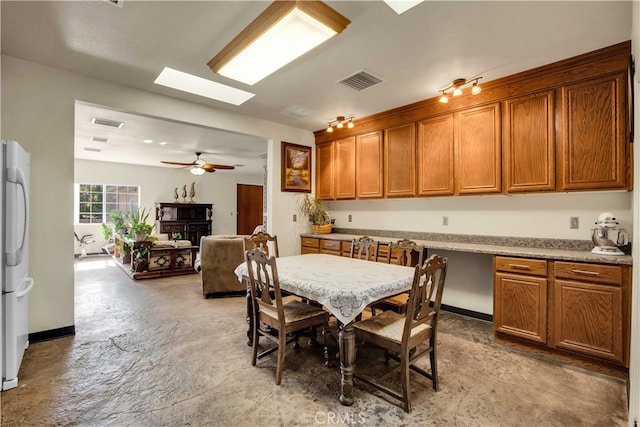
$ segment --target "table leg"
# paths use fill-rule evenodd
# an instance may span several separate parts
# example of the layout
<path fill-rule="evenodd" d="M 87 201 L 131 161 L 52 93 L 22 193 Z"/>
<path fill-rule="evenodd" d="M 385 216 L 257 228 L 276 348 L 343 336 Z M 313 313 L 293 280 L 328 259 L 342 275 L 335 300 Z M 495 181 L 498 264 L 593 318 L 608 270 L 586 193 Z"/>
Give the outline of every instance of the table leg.
<path fill-rule="evenodd" d="M 353 392 L 353 379 L 355 367 L 355 334 L 353 326 L 353 323 L 348 323 L 342 327 L 339 333 L 340 362 L 341 372 L 341 394 L 339 400 L 342 405 L 349 406 L 353 405 L 354 401 Z"/>

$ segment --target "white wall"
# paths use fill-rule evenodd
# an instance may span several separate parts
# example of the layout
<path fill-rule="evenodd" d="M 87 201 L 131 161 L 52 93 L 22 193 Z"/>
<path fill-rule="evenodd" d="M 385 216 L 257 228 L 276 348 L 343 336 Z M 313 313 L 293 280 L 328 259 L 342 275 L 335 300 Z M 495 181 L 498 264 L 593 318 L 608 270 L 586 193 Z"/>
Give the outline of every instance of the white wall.
<path fill-rule="evenodd" d="M 2 60 L 1 102 L 2 138 L 18 140 L 31 154 L 31 219 L 30 266 L 36 285 L 30 296 L 30 333 L 72 326 L 74 322 L 74 279 L 73 264 L 74 242 L 71 238 L 73 229 L 74 137 L 74 105 L 77 100 L 130 112 L 144 114 L 261 136 L 269 140 L 268 153 L 268 201 L 269 231 L 278 235 L 281 255 L 289 255 L 299 251 L 299 232 L 307 230 L 309 225 L 291 222 L 291 216 L 295 209 L 295 194 L 280 193 L 280 141 L 287 141 L 311 146 L 315 140 L 311 132 L 279 124 L 106 82 L 70 72 L 3 55 Z"/>
<path fill-rule="evenodd" d="M 212 203 L 214 206 L 212 234 L 236 234 L 236 214 L 237 184 L 263 185 L 264 175 L 243 174 L 235 171 L 218 171 L 213 174 L 206 174 L 199 176 L 194 176 L 187 170 L 178 170 L 162 167 L 140 166 L 127 164 L 102 162 L 83 160 L 75 160 L 74 183 L 96 183 L 140 186 L 140 206 L 152 210 L 147 223 L 154 224 L 155 202 L 174 202 L 173 189 L 177 187 L 181 190 L 184 185 L 190 188 L 191 183 L 195 182 L 196 195 L 194 200 L 198 203 Z M 96 242 L 86 247 L 88 253 L 100 252 L 101 248 L 106 242 L 101 234 L 101 224 L 75 224 L 74 229 L 80 237 L 85 234 L 93 234 Z M 79 246 L 76 242 L 75 253 L 79 254 Z"/>
<path fill-rule="evenodd" d="M 328 204 L 332 215 L 336 220 L 336 227 L 353 228 L 481 235 L 591 240 L 591 228 L 601 212 L 609 211 L 615 213 L 621 226 L 631 232 L 632 222 L 632 192 L 615 192 L 562 193 L 517 195 L 496 195 L 356 201 L 336 201 Z M 576 230 L 568 228 L 573 215 L 579 218 L 580 228 Z M 448 226 L 442 226 L 442 216 L 448 216 Z M 352 223 L 347 221 L 351 213 Z"/>

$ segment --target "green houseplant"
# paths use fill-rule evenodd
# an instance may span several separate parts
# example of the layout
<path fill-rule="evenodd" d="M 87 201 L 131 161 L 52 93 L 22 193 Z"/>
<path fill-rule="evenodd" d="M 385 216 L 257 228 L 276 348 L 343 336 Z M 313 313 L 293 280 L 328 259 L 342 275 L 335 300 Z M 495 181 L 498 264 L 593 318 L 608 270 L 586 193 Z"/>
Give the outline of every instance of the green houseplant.
<path fill-rule="evenodd" d="M 133 238 L 138 241 L 144 241 L 149 240 L 150 235 L 153 229 L 153 225 L 146 224 L 146 221 L 150 213 L 150 211 L 145 208 L 140 208 L 135 211 L 131 211 L 127 212 L 127 217 L 131 225 L 130 232 Z"/>
<path fill-rule="evenodd" d="M 298 207 L 302 215 L 307 217 L 312 224 L 312 230 L 314 234 L 327 234 L 331 233 L 332 227 L 332 222 L 330 213 L 327 209 L 325 204 L 310 194 L 302 194 L 299 200 Z"/>

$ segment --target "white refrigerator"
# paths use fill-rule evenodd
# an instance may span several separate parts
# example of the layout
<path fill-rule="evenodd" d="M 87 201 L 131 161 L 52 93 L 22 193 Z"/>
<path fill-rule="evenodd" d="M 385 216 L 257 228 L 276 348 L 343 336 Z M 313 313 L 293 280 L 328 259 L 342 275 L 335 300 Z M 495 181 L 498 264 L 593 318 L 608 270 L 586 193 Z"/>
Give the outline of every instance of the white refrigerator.
<path fill-rule="evenodd" d="M 28 294 L 33 289 L 34 281 L 29 275 L 29 189 L 30 155 L 16 141 L 2 141 L 2 149 L 0 153 L 0 165 L 2 165 L 2 181 L 0 199 L 0 219 L 2 223 L 2 238 L 0 242 L 2 257 L 2 273 L 0 277 L 2 284 L 2 313 L 1 317 L 2 329 L 1 353 L 2 357 L 2 391 L 17 387 L 17 376 L 25 349 L 28 347 Z"/>

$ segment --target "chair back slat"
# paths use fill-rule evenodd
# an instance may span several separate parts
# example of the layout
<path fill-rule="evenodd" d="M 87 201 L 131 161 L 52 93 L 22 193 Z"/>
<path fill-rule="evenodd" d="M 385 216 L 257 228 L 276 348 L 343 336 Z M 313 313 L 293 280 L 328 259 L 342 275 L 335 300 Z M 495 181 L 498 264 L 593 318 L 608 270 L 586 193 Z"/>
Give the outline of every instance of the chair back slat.
<path fill-rule="evenodd" d="M 412 330 L 422 325 L 427 325 L 431 327 L 433 336 L 435 336 L 437 324 L 437 319 L 441 304 L 447 268 L 447 259 L 435 254 L 428 258 L 424 265 L 416 265 L 412 287 L 410 292 L 403 335 L 403 343 L 409 339 Z"/>
<path fill-rule="evenodd" d="M 364 236 L 358 239 L 353 239 L 351 244 L 350 257 L 353 258 L 369 260 L 376 260 L 378 252 L 379 242 L 375 241 L 368 236 Z"/>
<path fill-rule="evenodd" d="M 251 295 L 254 307 L 254 311 L 257 315 L 261 307 L 277 311 L 279 322 L 284 322 L 284 312 L 275 256 L 269 257 L 269 255 L 260 248 L 254 248 L 246 252 L 246 260 L 248 273 L 251 289 Z"/>
<path fill-rule="evenodd" d="M 387 263 L 391 263 L 391 255 L 393 250 L 397 248 L 397 264 L 407 266 L 422 265 L 424 248 L 423 245 L 419 245 L 408 239 L 402 239 L 390 244 L 387 256 Z M 414 259 L 413 255 L 414 251 L 417 255 L 417 263 L 413 261 Z"/>
<path fill-rule="evenodd" d="M 279 257 L 278 244 L 277 240 L 277 236 L 273 236 L 265 232 L 259 232 L 243 238 L 244 251 L 248 251 L 255 248 L 259 248 L 263 250 L 268 256 L 272 253 L 275 257 Z M 274 249 L 270 252 L 270 246 Z"/>

